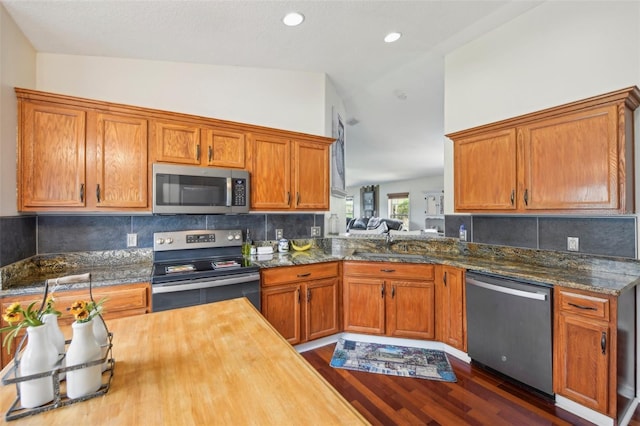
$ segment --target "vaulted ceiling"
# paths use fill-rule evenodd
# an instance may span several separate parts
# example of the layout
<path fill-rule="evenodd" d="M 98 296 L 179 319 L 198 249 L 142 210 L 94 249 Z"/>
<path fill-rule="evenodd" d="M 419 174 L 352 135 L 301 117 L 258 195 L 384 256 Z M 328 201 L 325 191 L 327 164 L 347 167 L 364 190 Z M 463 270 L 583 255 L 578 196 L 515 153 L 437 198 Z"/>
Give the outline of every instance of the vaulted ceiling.
<path fill-rule="evenodd" d="M 346 105 L 346 180 L 348 187 L 443 174 L 443 150 L 444 54 L 538 5 L 541 1 L 470 0 L 371 1 L 367 0 L 280 1 L 262 0 L 161 0 L 68 0 L 1 0 L 4 6 L 37 51 L 61 54 L 114 57 L 322 72 L 327 74 Z M 285 27 L 281 18 L 289 11 L 298 11 L 306 17 L 299 27 Z M 383 43 L 384 36 L 393 30 L 403 34 L 396 43 Z"/>

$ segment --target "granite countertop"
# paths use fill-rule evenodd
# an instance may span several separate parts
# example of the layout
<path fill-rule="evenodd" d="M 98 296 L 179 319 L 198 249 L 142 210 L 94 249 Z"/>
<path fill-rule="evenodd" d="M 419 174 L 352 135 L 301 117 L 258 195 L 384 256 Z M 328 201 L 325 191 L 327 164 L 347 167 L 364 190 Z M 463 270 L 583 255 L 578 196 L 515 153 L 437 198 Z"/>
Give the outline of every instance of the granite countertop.
<path fill-rule="evenodd" d="M 588 256 L 569 253 L 504 247 L 460 242 L 450 238 L 398 238 L 391 243 L 378 236 L 361 238 L 346 237 L 342 238 L 319 239 L 310 250 L 247 256 L 248 260 L 261 268 L 302 265 L 333 261 L 365 261 L 440 264 L 565 287 L 617 296 L 640 283 L 640 263 L 636 260 Z M 41 292 L 47 279 L 90 272 L 94 287 L 151 281 L 152 271 L 152 249 L 137 249 L 116 251 L 72 253 L 37 256 L 0 269 L 1 296 Z M 64 289 L 88 287 L 88 281 L 60 286 Z"/>

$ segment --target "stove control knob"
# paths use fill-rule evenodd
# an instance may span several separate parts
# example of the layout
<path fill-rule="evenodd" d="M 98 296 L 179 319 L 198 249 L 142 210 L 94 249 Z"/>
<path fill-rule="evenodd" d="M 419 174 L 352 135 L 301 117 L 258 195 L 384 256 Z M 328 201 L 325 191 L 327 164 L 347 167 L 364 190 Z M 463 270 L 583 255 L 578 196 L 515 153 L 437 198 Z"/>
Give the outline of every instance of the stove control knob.
<path fill-rule="evenodd" d="M 235 236 L 235 240 L 239 240 L 241 239 L 241 235 L 240 234 L 236 234 Z"/>
<path fill-rule="evenodd" d="M 156 243 L 160 245 L 163 244 L 164 244 L 165 240 L 162 238 L 158 238 L 156 241 Z"/>
<path fill-rule="evenodd" d="M 171 244 L 173 243 L 173 239 L 171 238 L 167 238 L 166 241 L 167 244 Z"/>
<path fill-rule="evenodd" d="M 230 233 L 227 237 L 228 240 L 231 241 L 234 239 L 233 235 L 231 234 Z"/>

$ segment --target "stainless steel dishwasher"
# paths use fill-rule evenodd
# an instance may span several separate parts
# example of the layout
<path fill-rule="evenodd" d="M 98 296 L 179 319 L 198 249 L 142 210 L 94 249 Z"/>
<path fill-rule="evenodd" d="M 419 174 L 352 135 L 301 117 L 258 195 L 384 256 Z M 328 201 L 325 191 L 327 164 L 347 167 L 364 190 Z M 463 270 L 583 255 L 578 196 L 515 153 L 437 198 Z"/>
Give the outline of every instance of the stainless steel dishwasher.
<path fill-rule="evenodd" d="M 486 366 L 549 395 L 553 394 L 552 381 L 552 286 L 476 272 L 470 270 L 466 275 L 466 290 L 468 354 L 472 360 Z"/>

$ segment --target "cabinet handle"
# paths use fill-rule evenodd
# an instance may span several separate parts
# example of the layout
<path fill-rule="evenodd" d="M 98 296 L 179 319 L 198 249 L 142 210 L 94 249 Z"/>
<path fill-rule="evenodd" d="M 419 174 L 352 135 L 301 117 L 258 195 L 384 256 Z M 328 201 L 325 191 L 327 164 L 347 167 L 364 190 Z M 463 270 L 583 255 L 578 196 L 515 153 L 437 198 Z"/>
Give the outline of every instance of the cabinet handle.
<path fill-rule="evenodd" d="M 297 274 L 298 279 L 299 278 L 302 278 L 307 277 L 311 275 L 311 273 L 306 273 L 302 274 Z"/>
<path fill-rule="evenodd" d="M 287 192 L 287 200 L 286 204 L 289 205 L 290 205 L 291 197 L 291 193 L 289 192 Z"/>
<path fill-rule="evenodd" d="M 299 206 L 300 202 L 300 194 L 298 191 L 296 194 L 296 204 L 298 204 Z"/>
<path fill-rule="evenodd" d="M 395 272 L 395 269 L 382 269 L 379 271 L 386 273 L 391 273 Z"/>
<path fill-rule="evenodd" d="M 597 311 L 597 308 L 588 306 L 584 306 L 569 302 L 568 301 L 568 305 L 576 308 L 584 310 L 588 310 Z"/>
<path fill-rule="evenodd" d="M 80 201 L 83 202 L 84 202 L 84 196 L 85 186 L 83 182 L 80 186 Z"/>
<path fill-rule="evenodd" d="M 212 148 L 210 145 L 208 148 L 208 162 L 211 162 L 212 161 L 212 157 L 213 151 L 212 153 Z"/>
<path fill-rule="evenodd" d="M 601 344 L 602 354 L 605 355 L 606 353 L 606 347 L 607 339 L 606 332 L 602 332 L 601 339 Z"/>
<path fill-rule="evenodd" d="M 311 298 L 311 293 L 310 289 L 307 289 L 307 302 L 310 302 Z"/>
<path fill-rule="evenodd" d="M 298 304 L 300 304 L 301 298 L 300 290 L 298 287 L 297 291 L 298 299 Z"/>
<path fill-rule="evenodd" d="M 200 159 L 200 144 L 197 144 L 196 147 L 196 160 L 199 161 Z"/>
<path fill-rule="evenodd" d="M 514 205 L 515 197 L 515 189 L 512 189 L 511 193 L 510 200 L 512 206 Z"/>
<path fill-rule="evenodd" d="M 101 195 L 100 184 L 97 184 L 96 190 L 96 194 L 97 202 L 99 203 L 101 200 Z"/>
<path fill-rule="evenodd" d="M 395 285 L 393 285 L 392 288 L 392 295 L 391 293 L 392 300 L 395 296 Z"/>
<path fill-rule="evenodd" d="M 384 298 L 384 284 L 382 284 L 381 287 L 381 297 Z"/>
<path fill-rule="evenodd" d="M 447 286 L 447 272 L 444 272 L 443 279 L 444 286 Z"/>
<path fill-rule="evenodd" d="M 524 200 L 525 206 L 528 206 L 528 189 L 525 189 L 524 196 Z"/>

